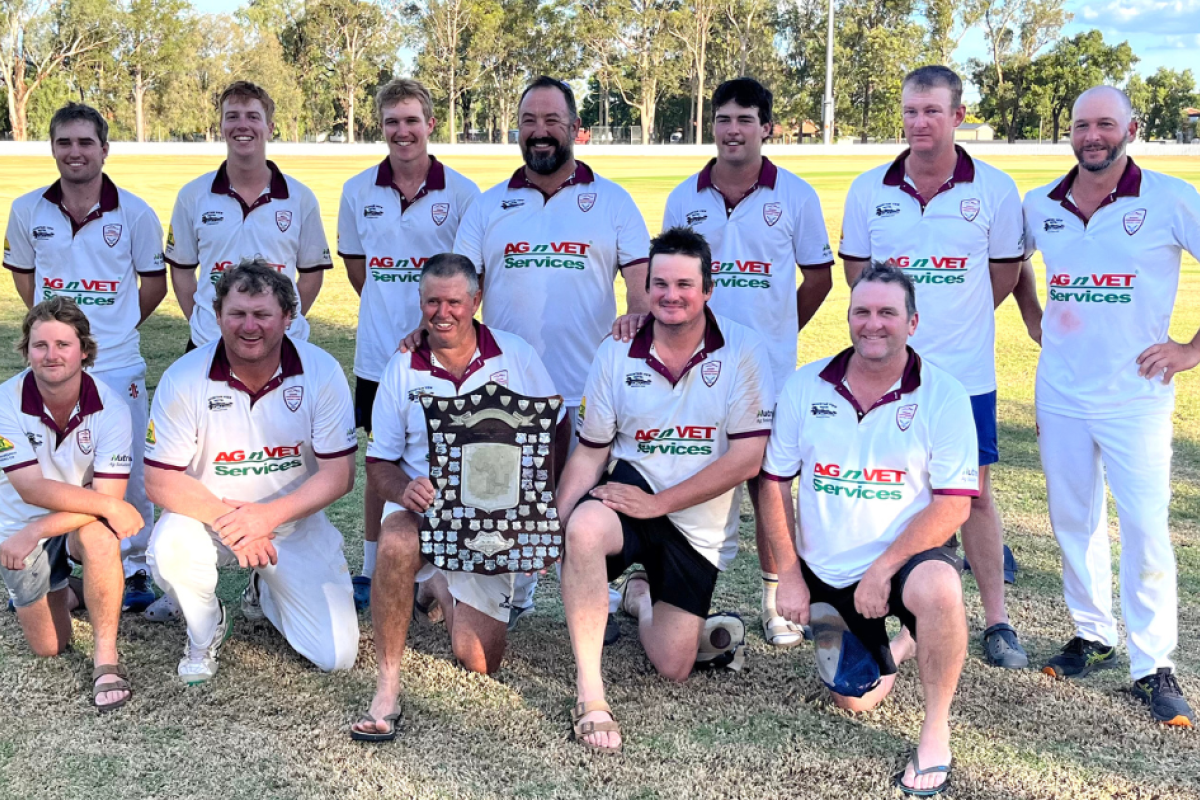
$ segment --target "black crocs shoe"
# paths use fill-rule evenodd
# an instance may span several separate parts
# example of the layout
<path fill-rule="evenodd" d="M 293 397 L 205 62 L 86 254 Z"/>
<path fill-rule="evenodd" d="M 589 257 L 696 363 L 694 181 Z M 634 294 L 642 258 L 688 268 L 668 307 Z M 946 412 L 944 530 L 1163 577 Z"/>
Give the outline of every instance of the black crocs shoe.
<path fill-rule="evenodd" d="M 1019 642 L 1017 632 L 1009 623 L 999 623 L 986 629 L 982 635 L 985 658 L 991 666 L 1009 669 L 1023 669 L 1029 666 L 1028 655 Z"/>
<path fill-rule="evenodd" d="M 1042 672 L 1056 678 L 1070 678 L 1083 677 L 1098 669 L 1108 668 L 1116 664 L 1116 647 L 1105 646 L 1098 642 L 1087 640 L 1077 636 L 1072 638 L 1058 655 L 1051 658 L 1042 669 Z"/>
<path fill-rule="evenodd" d="M 1154 673 L 1134 682 L 1132 689 L 1133 696 L 1148 705 L 1154 719 L 1167 725 L 1190 728 L 1194 727 L 1195 715 L 1182 693 L 1181 687 L 1171 669 L 1163 666 Z"/>

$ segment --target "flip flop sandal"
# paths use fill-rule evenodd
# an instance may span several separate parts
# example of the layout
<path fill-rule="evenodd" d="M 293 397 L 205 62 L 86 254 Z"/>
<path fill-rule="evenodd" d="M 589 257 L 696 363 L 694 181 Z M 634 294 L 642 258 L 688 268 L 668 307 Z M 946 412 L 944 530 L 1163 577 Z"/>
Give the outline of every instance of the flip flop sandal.
<path fill-rule="evenodd" d="M 645 581 L 649 585 L 647 572 L 644 570 L 636 570 L 628 574 L 621 583 L 619 590 L 621 599 L 618 608 L 622 612 L 631 617 L 636 618 L 629 610 L 627 603 L 629 585 L 636 580 Z"/>
<path fill-rule="evenodd" d="M 368 713 L 361 716 L 354 724 L 383 722 L 388 724 L 388 730 L 384 732 L 374 732 L 358 731 L 352 726 L 350 730 L 351 740 L 369 742 L 385 742 L 394 740 L 397 735 L 397 730 L 399 723 L 403 718 L 403 711 L 398 711 L 385 716 L 381 720 L 377 720 Z"/>
<path fill-rule="evenodd" d="M 128 675 L 123 665 L 119 664 L 96 665 L 92 673 L 93 687 L 93 703 L 101 714 L 113 711 L 125 705 L 131 699 L 133 690 L 127 679 Z M 112 703 L 101 705 L 96 701 L 102 693 L 126 691 L 127 693 L 124 698 Z M 95 684 L 102 676 L 117 676 L 117 680 L 112 681 L 102 684 Z"/>
<path fill-rule="evenodd" d="M 804 639 L 802 628 L 784 618 L 771 610 L 764 610 L 761 615 L 765 638 L 768 644 L 780 649 L 789 649 L 801 644 Z"/>
<path fill-rule="evenodd" d="M 592 751 L 607 754 L 620 754 L 623 744 L 616 747 L 605 747 L 593 744 L 587 741 L 582 737 L 596 733 L 609 732 L 620 733 L 620 728 L 609 705 L 603 699 L 593 701 L 581 702 L 574 706 L 571 712 L 573 740 Z M 596 722 L 592 721 L 580 722 L 582 717 L 594 711 L 606 712 L 611 717 L 609 721 Z"/>
<path fill-rule="evenodd" d="M 917 789 L 902 782 L 906 771 L 902 769 L 895 777 L 894 784 L 903 793 L 910 796 L 923 797 L 932 797 L 943 793 L 950 787 L 952 772 L 952 759 L 950 764 L 933 766 L 924 769 L 920 768 L 917 751 L 914 750 L 910 760 L 914 770 L 914 777 L 938 773 L 945 773 L 945 780 L 939 785 L 929 789 Z"/>

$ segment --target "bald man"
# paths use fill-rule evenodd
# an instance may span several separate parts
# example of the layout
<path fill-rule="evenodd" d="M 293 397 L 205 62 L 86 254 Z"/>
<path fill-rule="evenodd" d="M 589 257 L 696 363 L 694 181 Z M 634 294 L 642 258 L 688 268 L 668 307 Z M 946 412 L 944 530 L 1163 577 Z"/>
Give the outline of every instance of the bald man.
<path fill-rule="evenodd" d="M 1179 280 L 1182 250 L 1200 258 L 1200 192 L 1178 178 L 1139 168 L 1125 151 L 1138 132 L 1128 98 L 1117 89 L 1100 86 L 1085 91 L 1074 104 L 1070 136 L 1078 164 L 1063 178 L 1025 195 L 1025 259 L 1016 295 L 1032 337 L 1042 345 L 1036 380 L 1036 410 L 1039 446 L 1047 484 L 1050 520 L 1062 551 L 1065 600 L 1075 624 L 1074 637 L 1042 669 L 1056 678 L 1078 677 L 1115 664 L 1118 634 L 1112 606 L 1111 559 L 1106 513 L 1105 476 L 1117 505 L 1121 539 L 1120 585 L 1135 697 L 1148 704 L 1156 721 L 1190 728 L 1196 720 L 1175 676 L 1171 655 L 1178 640 L 1176 567 L 1168 530 L 1174 375 L 1200 365 L 1200 333 L 1184 344 L 1167 335 Z M 1047 301 L 1044 316 L 1038 304 L 1029 257 L 1040 250 L 1046 265 Z"/>

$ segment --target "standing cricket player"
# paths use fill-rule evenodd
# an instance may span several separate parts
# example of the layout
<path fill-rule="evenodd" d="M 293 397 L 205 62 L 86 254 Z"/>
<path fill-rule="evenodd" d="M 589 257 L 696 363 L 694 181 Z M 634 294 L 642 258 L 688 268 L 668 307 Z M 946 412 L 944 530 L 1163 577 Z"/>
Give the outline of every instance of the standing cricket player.
<path fill-rule="evenodd" d="M 1005 561 L 1001 522 L 991 491 L 990 466 L 999 460 L 997 437 L 994 310 L 1016 285 L 1023 253 L 1021 198 L 1011 177 L 975 159 L 954 144 L 954 131 L 964 119 L 961 79 L 947 67 L 924 66 L 907 75 L 902 86 L 903 126 L 909 148 L 893 162 L 860 175 L 852 184 L 846 202 L 839 256 L 844 260 L 847 279 L 851 284 L 871 259 L 901 266 L 915 283 L 923 319 L 910 344 L 921 357 L 960 380 L 970 396 L 979 443 L 980 493 L 971 503 L 971 515 L 962 528 L 963 545 L 977 581 L 986 618 L 982 639 L 987 662 L 997 667 L 1025 668 L 1029 661 L 1008 618 L 1004 597 Z"/>
<path fill-rule="evenodd" d="M 640 212 L 627 191 L 575 159 L 572 146 L 580 126 L 573 91 L 563 82 L 543 76 L 531 83 L 522 94 L 518 108 L 520 149 L 525 163 L 512 177 L 484 193 L 464 217 L 453 250 L 468 257 L 481 272 L 484 286 L 483 320 L 488 326 L 516 334 L 535 348 L 578 427 L 578 409 L 587 375 L 599 345 L 609 333 L 617 312 L 614 282 L 619 272 L 625 280 L 628 311 L 645 313 L 649 233 Z M 514 598 L 514 619 L 533 605 L 531 597 Z M 565 437 L 555 463 L 563 464 L 573 437 Z M 620 632 L 614 621 L 605 639 L 611 642 Z M 612 592 L 610 610 L 620 598 Z"/>
<path fill-rule="evenodd" d="M 381 125 L 389 149 L 387 158 L 348 181 L 344 186 L 338 220 L 338 251 L 360 301 L 354 368 L 356 426 L 372 434 L 372 408 L 383 371 L 401 339 L 421 324 L 418 283 L 423 265 L 434 255 L 451 252 L 461 217 L 480 193 L 475 184 L 429 155 L 426 145 L 436 125 L 430 92 L 418 81 L 397 78 L 381 88 L 375 97 Z M 384 502 L 369 483 L 364 492 L 364 554 L 362 574 L 353 578 L 356 606 L 361 610 L 369 604 Z"/>
<path fill-rule="evenodd" d="M 281 172 L 266 156 L 266 145 L 274 133 L 274 102 L 264 89 L 250 82 L 238 81 L 228 85 L 219 98 L 221 132 L 227 147 L 227 159 L 216 172 L 206 174 L 188 183 L 179 191 L 168 232 L 165 255 L 170 266 L 174 294 L 192 329 L 188 349 L 206 344 L 222 336 L 213 309 L 214 288 L 222 273 L 246 259 L 260 258 L 293 281 L 299 304 L 287 334 L 294 340 L 307 340 L 309 326 L 302 315 L 314 304 L 323 283 L 323 271 L 333 268 L 316 197 L 308 187 Z"/>
<path fill-rule="evenodd" d="M 148 415 L 145 362 L 140 351 L 139 327 L 166 296 L 167 285 L 162 248 L 162 229 L 154 212 L 143 200 L 118 187 L 102 172 L 108 152 L 108 124 L 94 108 L 73 102 L 58 110 L 50 121 L 50 145 L 61 178 L 52 185 L 21 196 L 13 202 L 5 239 L 4 266 L 11 271 L 18 293 L 28 308 L 55 296 L 71 297 L 86 314 L 99 349 L 88 371 L 122 397 L 129 410 L 134 431 L 143 429 Z M 145 553 L 153 521 L 153 507 L 145 495 L 142 462 L 142 442 L 139 436 L 134 443 L 133 465 L 126 489 L 128 499 L 146 523 L 140 532 L 122 541 L 125 580 L 124 611 L 144 611 L 156 601 L 148 576 Z"/>
<path fill-rule="evenodd" d="M 225 272 L 214 290 L 214 310 L 222 337 L 183 356 L 165 371 L 155 394 L 146 440 L 147 492 L 164 509 L 151 538 L 149 557 L 157 581 L 171 594 L 187 621 L 187 642 L 177 673 L 188 685 L 208 681 L 217 673 L 219 649 L 233 628 L 225 607 L 216 596 L 219 565 L 254 569 L 241 600 L 246 619 L 268 619 L 296 651 L 323 670 L 348 669 L 356 658 L 359 631 L 341 533 L 327 520 L 324 509 L 353 489 L 357 443 L 350 392 L 340 364 L 324 350 L 284 335 L 296 310 L 293 282 L 258 259 Z"/>
<path fill-rule="evenodd" d="M 1171 656 L 1178 640 L 1176 567 L 1168 529 L 1174 376 L 1200 364 L 1200 335 L 1185 343 L 1170 340 L 1168 332 L 1179 279 L 1182 250 L 1200 257 L 1200 194 L 1187 182 L 1138 167 L 1125 151 L 1138 132 L 1127 96 L 1113 87 L 1097 86 L 1081 94 L 1072 110 L 1071 141 L 1078 163 L 1064 178 L 1028 193 L 1025 200 L 1026 252 L 1041 251 L 1047 273 L 1047 305 L 1039 324 L 1028 261 L 1019 298 L 1040 331 L 1042 350 L 1037 370 L 1036 405 L 1039 448 L 1047 484 L 1050 520 L 1062 551 L 1064 596 L 1075 625 L 1075 636 L 1042 670 L 1056 677 L 1079 677 L 1115 663 L 1118 634 L 1112 606 L 1111 561 L 1106 511 L 1105 478 L 1116 501 L 1121 535 L 1120 585 L 1135 697 L 1147 703 L 1156 721 L 1190 728 L 1196 721 L 1174 674 Z"/>
<path fill-rule="evenodd" d="M 777 392 L 797 366 L 797 333 L 811 320 L 831 288 L 833 259 L 818 196 L 808 183 L 762 156 L 762 144 L 771 134 L 773 94 L 754 79 L 741 78 L 718 85 L 712 99 L 717 156 L 698 173 L 677 186 L 667 200 L 663 229 L 686 224 L 706 238 L 712 250 L 714 290 L 710 305 L 714 312 L 756 330 L 766 343 Z M 791 647 L 803 641 L 801 629 L 778 614 L 774 600 L 778 581 L 777 570 L 756 513 L 756 538 L 763 583 L 761 620 L 767 642 L 778 647 Z M 757 504 L 757 479 L 749 483 L 751 499 Z M 799 266 L 803 279 L 798 288 L 795 267 Z"/>

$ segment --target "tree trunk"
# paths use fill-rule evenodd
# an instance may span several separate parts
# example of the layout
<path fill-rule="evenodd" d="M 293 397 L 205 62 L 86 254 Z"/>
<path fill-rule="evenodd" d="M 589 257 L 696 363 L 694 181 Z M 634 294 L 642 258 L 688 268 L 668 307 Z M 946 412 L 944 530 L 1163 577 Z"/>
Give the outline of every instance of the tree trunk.
<path fill-rule="evenodd" d="M 863 107 L 862 112 L 862 120 L 861 143 L 866 144 L 868 139 L 871 99 L 871 86 L 868 80 L 865 86 Z"/>
<path fill-rule="evenodd" d="M 351 144 L 355 143 L 356 117 L 356 87 L 352 86 L 347 86 L 348 99 L 347 110 L 347 142 Z"/>
<path fill-rule="evenodd" d="M 698 51 L 695 120 L 695 143 L 703 144 L 704 102 L 704 91 L 706 60 L 706 49 L 708 32 L 706 28 L 701 34 Z"/>
<path fill-rule="evenodd" d="M 135 136 L 137 142 L 146 142 L 145 130 L 144 97 L 147 90 L 141 68 L 134 68 L 133 95 L 135 119 Z"/>
<path fill-rule="evenodd" d="M 447 118 L 449 130 L 449 140 L 451 144 L 457 144 L 456 116 L 455 112 L 456 96 L 456 73 L 455 64 L 452 62 L 449 67 L 449 84 L 448 101 Z"/>

